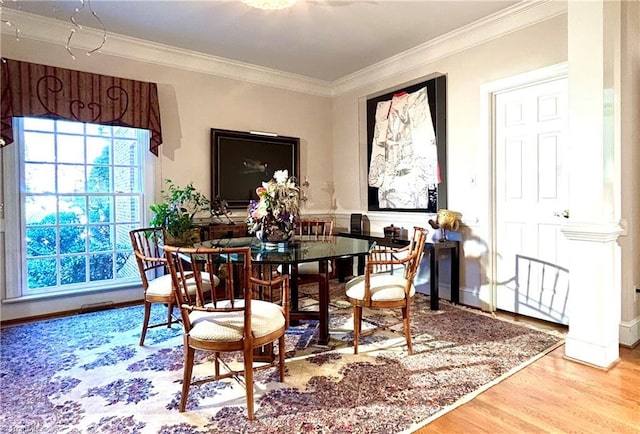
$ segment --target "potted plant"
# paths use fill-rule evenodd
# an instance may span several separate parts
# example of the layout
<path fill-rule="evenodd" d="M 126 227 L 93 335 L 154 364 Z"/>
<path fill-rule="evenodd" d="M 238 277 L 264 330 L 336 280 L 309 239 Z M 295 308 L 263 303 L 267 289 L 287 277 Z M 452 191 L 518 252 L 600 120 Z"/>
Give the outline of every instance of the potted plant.
<path fill-rule="evenodd" d="M 154 226 L 160 226 L 164 228 L 166 232 L 166 238 L 165 243 L 172 245 L 177 245 L 181 246 L 190 245 L 200 241 L 200 235 L 199 228 L 194 224 L 193 219 L 196 214 L 201 211 L 209 211 L 209 207 L 210 201 L 202 193 L 198 192 L 190 181 L 184 188 L 174 184 L 172 180 L 166 179 L 167 190 L 161 190 L 163 202 L 150 205 L 150 209 L 155 215 L 149 223 Z"/>

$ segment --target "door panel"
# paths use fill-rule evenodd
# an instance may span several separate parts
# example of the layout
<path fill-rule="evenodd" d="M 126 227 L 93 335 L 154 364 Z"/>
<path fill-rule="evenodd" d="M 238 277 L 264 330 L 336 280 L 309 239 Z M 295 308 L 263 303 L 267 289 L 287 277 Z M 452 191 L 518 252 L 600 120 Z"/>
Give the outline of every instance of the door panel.
<path fill-rule="evenodd" d="M 565 241 L 560 229 L 567 204 L 567 174 L 564 166 L 567 118 L 566 113 L 567 82 L 565 78 L 495 94 L 496 195 L 496 294 L 497 308 L 538 318 L 568 324 L 565 300 L 568 292 L 568 277 Z"/>

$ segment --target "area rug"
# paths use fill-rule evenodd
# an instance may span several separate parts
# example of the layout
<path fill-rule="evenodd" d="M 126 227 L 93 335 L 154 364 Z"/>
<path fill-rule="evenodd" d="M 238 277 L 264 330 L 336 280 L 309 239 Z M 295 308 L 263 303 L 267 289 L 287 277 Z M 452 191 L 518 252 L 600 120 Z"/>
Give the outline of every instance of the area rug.
<path fill-rule="evenodd" d="M 185 414 L 178 411 L 182 376 L 182 334 L 179 326 L 150 329 L 144 347 L 138 346 L 142 311 L 141 305 L 4 328 L 1 333 L 0 394 L 0 433 L 392 433 L 409 432 L 474 393 L 552 349 L 562 341 L 563 337 L 498 319 L 471 309 L 454 306 L 441 300 L 439 311 L 430 311 L 428 297 L 418 294 L 412 310 L 412 332 L 414 339 L 414 355 L 408 357 L 403 336 L 395 333 L 393 325 L 399 319 L 394 311 L 365 311 L 369 329 L 382 325 L 389 327 L 361 338 L 361 353 L 354 356 L 352 345 L 352 317 L 349 303 L 345 300 L 343 284 L 332 282 L 329 346 L 317 346 L 317 322 L 309 321 L 291 327 L 287 333 L 285 383 L 278 382 L 276 368 L 258 371 L 255 378 L 256 421 L 247 421 L 244 388 L 232 379 L 192 386 Z M 196 377 L 212 373 L 212 358 L 197 352 Z M 313 286 L 301 288 L 301 304 L 307 309 L 314 309 Z M 153 320 L 160 321 L 166 313 L 161 305 L 153 308 Z"/>

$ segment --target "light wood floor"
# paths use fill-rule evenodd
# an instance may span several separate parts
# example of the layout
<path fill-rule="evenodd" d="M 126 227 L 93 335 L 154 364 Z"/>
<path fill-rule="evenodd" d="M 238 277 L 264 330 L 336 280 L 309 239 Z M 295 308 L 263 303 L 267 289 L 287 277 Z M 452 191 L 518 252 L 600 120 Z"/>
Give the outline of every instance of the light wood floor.
<path fill-rule="evenodd" d="M 640 345 L 633 349 L 620 347 L 620 361 L 607 371 L 564 359 L 564 344 L 532 364 L 484 392 L 471 401 L 437 419 L 416 432 L 421 433 L 466 433 L 595 433 L 599 434 L 622 433 L 640 433 Z"/>

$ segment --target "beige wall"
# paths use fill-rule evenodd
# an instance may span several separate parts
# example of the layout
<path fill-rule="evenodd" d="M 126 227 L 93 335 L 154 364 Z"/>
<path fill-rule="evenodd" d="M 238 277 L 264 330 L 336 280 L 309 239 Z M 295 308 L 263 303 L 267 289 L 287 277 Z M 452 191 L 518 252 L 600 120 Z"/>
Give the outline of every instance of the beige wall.
<path fill-rule="evenodd" d="M 12 58 L 159 83 L 164 143 L 157 166 L 156 182 L 168 177 L 179 183 L 190 181 L 209 195 L 209 131 L 211 127 L 239 130 L 266 130 L 301 138 L 301 174 L 310 180 L 308 212 L 320 213 L 335 212 L 340 225 L 345 225 L 351 212 L 366 212 L 366 140 L 364 103 L 368 97 L 418 81 L 435 73 L 443 73 L 448 75 L 448 141 L 449 207 L 461 211 L 464 216 L 465 255 L 461 286 L 474 289 L 486 283 L 490 224 L 489 220 L 491 183 L 490 160 L 480 106 L 481 86 L 486 83 L 567 61 L 567 15 L 561 15 L 431 62 L 427 56 L 419 67 L 396 68 L 394 73 L 383 78 L 363 81 L 370 84 L 340 94 L 333 99 L 230 79 L 103 54 L 79 56 L 73 61 L 63 47 L 24 38 L 18 42 L 3 34 L 0 54 Z M 622 84 L 621 205 L 622 217 L 627 223 L 627 235 L 620 238 L 622 250 L 622 320 L 632 323 L 640 319 L 640 303 L 632 288 L 640 285 L 640 170 L 639 124 L 640 76 L 640 11 L 639 2 L 624 2 L 623 10 L 626 26 L 623 45 L 630 55 L 622 63 Z M 70 296 L 64 300 L 2 305 L 2 318 L 37 315 L 52 303 L 68 309 L 78 308 L 80 300 Z M 382 232 L 382 227 L 394 222 L 409 227 L 414 224 L 426 225 L 427 215 L 415 213 L 370 213 L 373 232 Z M 137 298 L 137 290 L 93 295 L 91 302 Z"/>
<path fill-rule="evenodd" d="M 619 239 L 622 250 L 622 320 L 627 322 L 640 321 L 640 294 L 636 294 L 634 288 L 640 288 L 640 127 L 640 2 L 622 2 L 622 19 L 623 37 L 621 43 L 621 65 L 620 76 L 622 91 L 620 96 L 621 106 L 621 169 L 622 173 L 621 192 L 621 201 L 622 217 L 626 223 L 626 235 Z"/>
<path fill-rule="evenodd" d="M 301 174 L 309 178 L 309 206 L 323 211 L 330 207 L 330 197 L 325 193 L 326 185 L 332 181 L 333 163 L 329 152 L 331 140 L 331 102 L 330 98 L 248 83 L 215 76 L 100 54 L 90 56 L 78 55 L 74 61 L 61 45 L 54 45 L 25 38 L 18 40 L 3 35 L 0 54 L 8 58 L 158 83 L 162 122 L 163 144 L 160 149 L 161 155 L 156 161 L 156 187 L 161 186 L 162 178 L 169 178 L 181 185 L 190 181 L 206 195 L 210 196 L 210 127 L 244 131 L 253 130 L 268 131 L 301 138 Z M 128 290 L 98 293 L 87 298 L 70 296 L 60 299 L 2 304 L 1 319 L 5 320 L 51 312 L 77 309 L 83 304 L 110 301 L 117 302 L 140 299 L 142 294 L 139 288 Z M 244 219 L 244 210 L 235 212 L 238 219 Z M 4 247 L 0 259 L 4 265 Z M 154 198 L 147 198 L 149 204 L 155 202 Z"/>
<path fill-rule="evenodd" d="M 466 240 L 475 239 L 468 258 L 472 266 L 462 265 L 461 286 L 475 289 L 486 282 L 487 251 L 489 232 L 490 193 L 491 185 L 490 159 L 487 138 L 482 136 L 483 129 L 480 102 L 482 85 L 496 80 L 567 61 L 567 39 L 566 14 L 532 26 L 465 51 L 431 62 L 426 59 L 423 66 L 413 71 L 401 73 L 351 93 L 337 97 L 334 102 L 334 117 L 335 163 L 334 176 L 337 194 L 338 213 L 366 212 L 366 194 L 359 189 L 366 184 L 366 133 L 357 127 L 366 122 L 365 113 L 359 110 L 358 102 L 386 90 L 401 88 L 404 84 L 437 73 L 447 74 L 448 192 L 448 207 L 462 213 L 464 222 L 469 228 L 465 232 Z M 384 213 L 369 213 L 372 220 L 372 230 L 381 233 L 384 226 L 401 221 L 403 226 L 409 228 L 414 224 L 427 225 L 428 216 L 424 214 Z M 361 162 L 356 168 L 354 161 Z"/>

